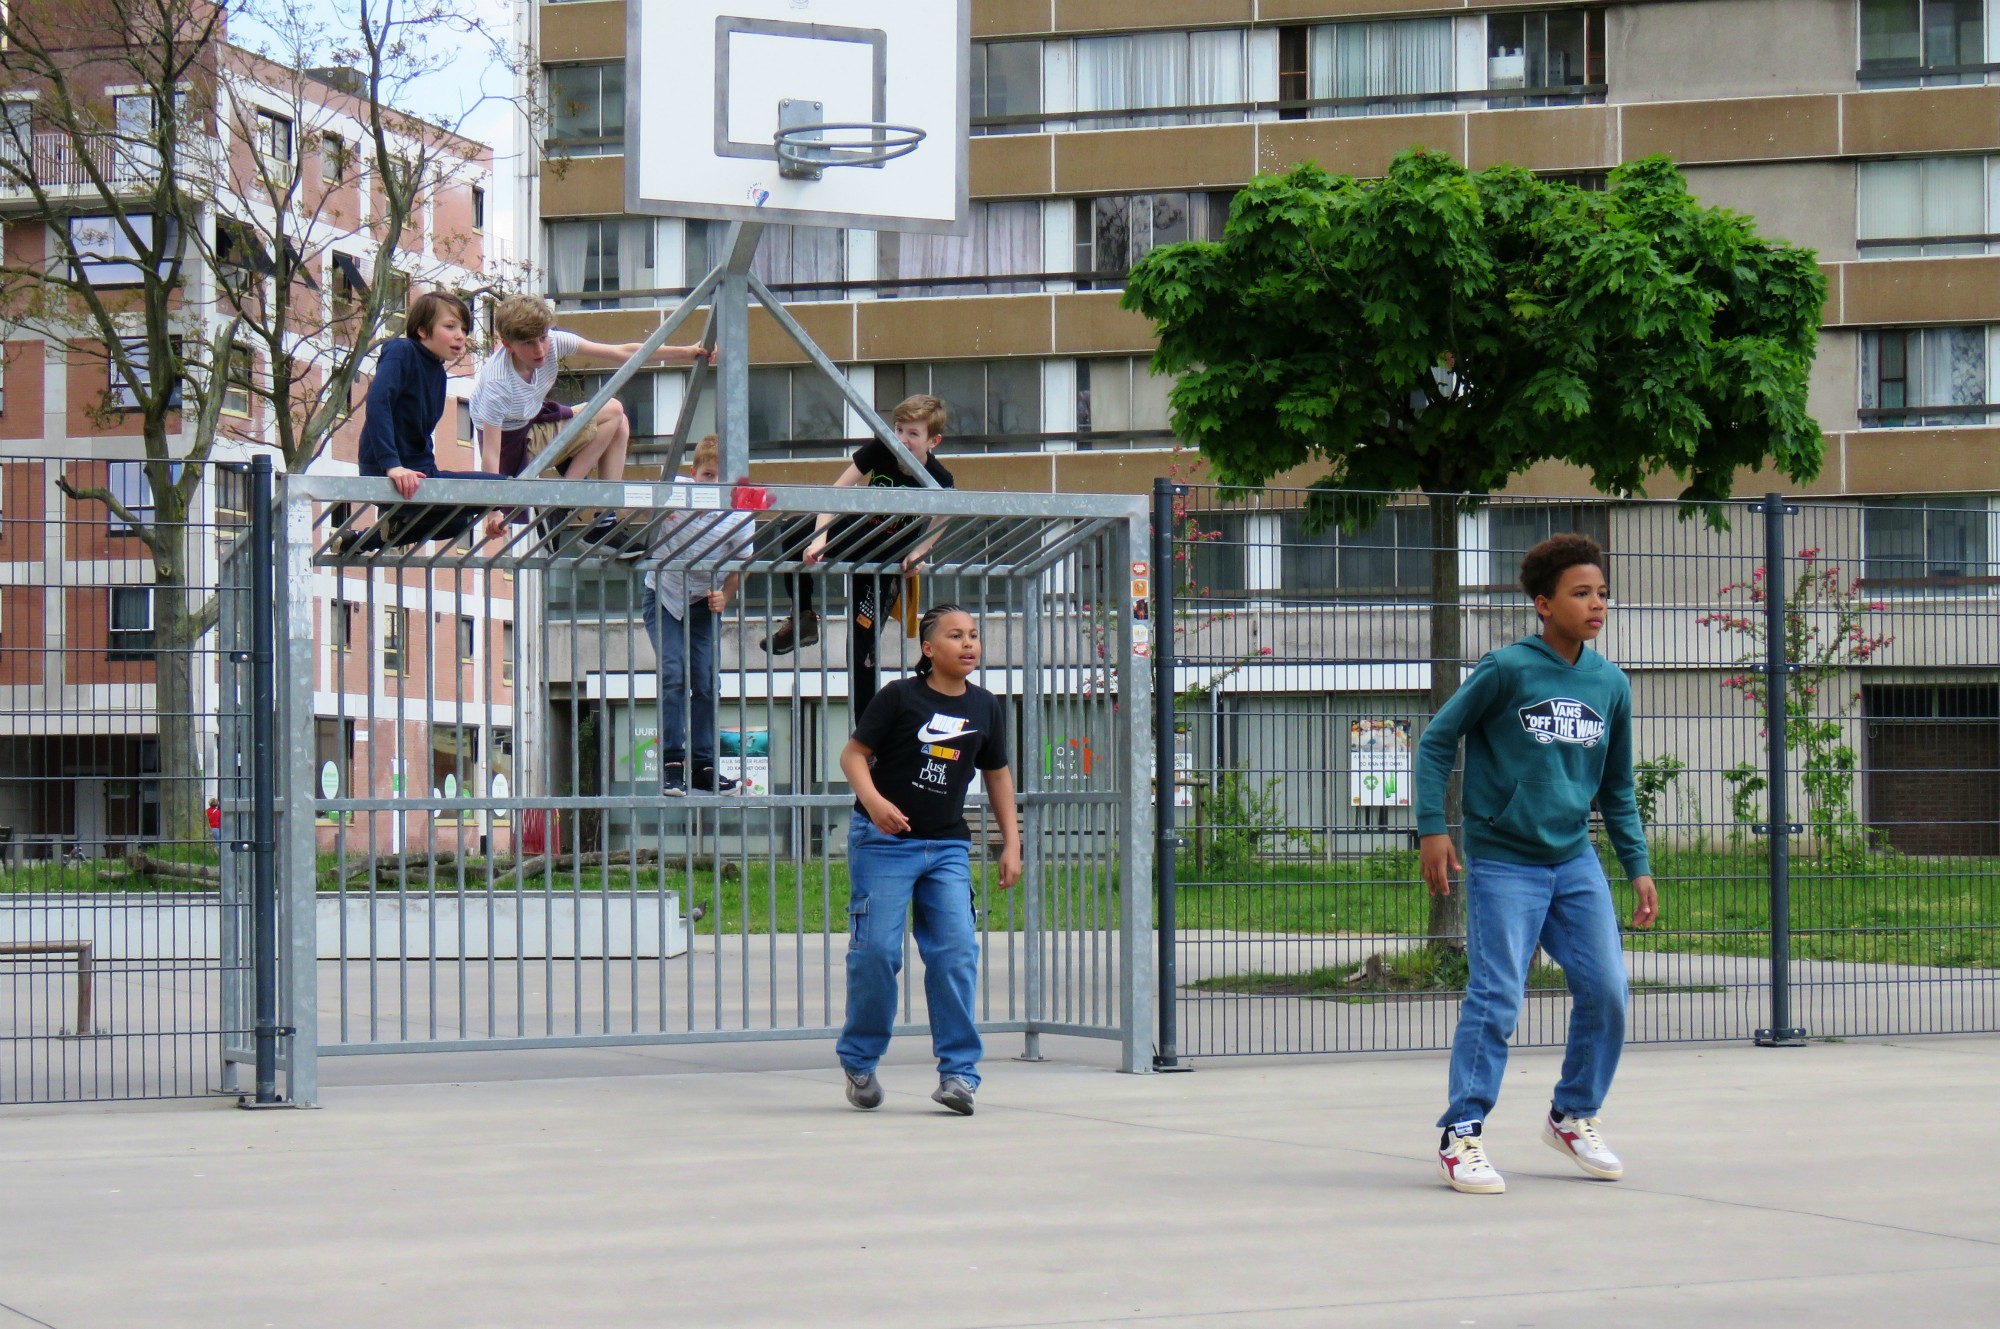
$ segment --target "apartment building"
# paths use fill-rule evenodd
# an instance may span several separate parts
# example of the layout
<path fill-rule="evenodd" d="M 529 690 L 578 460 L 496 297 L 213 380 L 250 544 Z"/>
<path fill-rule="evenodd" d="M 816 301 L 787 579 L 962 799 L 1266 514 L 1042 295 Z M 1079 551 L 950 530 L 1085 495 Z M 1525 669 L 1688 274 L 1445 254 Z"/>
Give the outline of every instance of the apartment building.
<path fill-rule="evenodd" d="M 194 770 L 162 770 L 153 559 L 134 528 L 154 519 L 133 390 L 95 342 L 51 336 L 48 322 L 0 323 L 5 378 L 0 381 L 0 815 L 16 855 L 113 855 L 162 835 L 161 781 L 196 780 L 207 797 L 230 756 L 217 750 L 218 655 L 212 633 L 193 650 Z M 196 69 L 217 71 L 189 91 L 214 103 L 188 117 L 201 133 L 186 155 L 203 169 L 197 221 L 206 243 L 184 249 L 184 285 L 175 298 L 185 338 L 211 338 L 225 324 L 233 298 L 263 299 L 271 279 L 269 198 L 251 185 L 258 168 L 300 182 L 296 202 L 306 263 L 293 292 L 300 336 L 332 356 L 351 354 L 351 310 L 383 247 L 391 250 L 391 332 L 414 283 L 469 291 L 481 285 L 492 160 L 486 146 L 415 123 L 391 122 L 392 143 L 452 158 L 398 236 L 384 234 L 379 184 L 364 167 L 371 120 L 346 71 L 292 72 L 220 41 Z M 317 575 L 318 712 L 362 718 L 314 725 L 322 782 L 338 790 L 485 786 L 511 762 L 512 581 L 475 575 L 434 578 L 418 594 L 405 575 Z M 109 304 L 131 306 L 141 273 L 116 252 L 123 233 L 105 217 L 107 187 L 122 208 L 149 197 L 159 166 L 131 136 L 151 112 L 145 89 L 119 85 L 116 60 L 70 86 L 109 129 L 101 144 L 53 129 L 28 78 L 0 93 L 6 119 L 0 213 L 10 263 L 48 262 L 54 227 L 105 232 L 104 262 L 80 263 L 78 273 Z M 248 459 L 277 447 L 269 399 L 251 388 L 269 367 L 239 341 L 207 475 L 192 510 L 188 582 L 204 600 L 218 584 L 222 556 L 249 522 Z M 467 377 L 458 377 L 435 443 L 443 467 L 475 467 Z M 354 474 L 359 419 L 349 419 L 313 468 Z M 194 446 L 194 421 L 176 411 L 168 420 L 175 454 Z M 125 518 L 70 491 L 102 488 L 125 505 Z M 424 817 L 410 816 L 385 840 L 429 834 Z"/>
<path fill-rule="evenodd" d="M 930 390 L 953 409 L 946 459 L 966 488 L 1137 492 L 1165 473 L 1200 476 L 1199 462 L 1175 452 L 1163 381 L 1148 374 L 1149 325 L 1117 307 L 1124 272 L 1155 245 L 1216 234 L 1233 193 L 1255 174 L 1306 161 L 1368 177 L 1412 144 L 1446 151 L 1475 168 L 1504 161 L 1589 186 L 1619 163 L 1657 152 L 1677 159 L 1700 198 L 1755 215 L 1764 233 L 1816 249 L 1830 286 L 1810 405 L 1827 434 L 1827 465 L 1805 497 L 1869 502 L 1840 523 L 1839 557 L 1912 611 L 1928 596 L 1989 595 L 2000 522 L 2000 4 L 1993 0 L 1632 0 L 1626 3 L 1496 3 L 1491 0 L 974 0 L 972 233 L 958 238 L 773 228 L 758 269 L 860 388 L 882 404 Z M 553 116 L 539 173 L 522 185 L 540 222 L 539 263 L 564 324 L 601 341 L 641 338 L 711 262 L 720 229 L 709 222 L 622 216 L 625 6 L 620 0 L 543 0 L 534 21 Z M 1198 579 L 1208 591 L 1291 623 L 1346 594 L 1423 596 L 1429 579 L 1423 512 L 1391 510 L 1372 531 L 1308 535 L 1295 512 L 1240 505 L 1199 517 L 1218 537 L 1200 552 Z M 752 431 L 760 476 L 824 482 L 863 430 L 762 317 L 753 326 Z M 1515 491 L 1576 502 L 1484 510 L 1466 519 L 1467 583 L 1504 585 L 1508 560 L 1551 527 L 1583 526 L 1619 544 L 1656 523 L 1602 502 L 1583 476 L 1551 465 L 1519 478 Z M 680 381 L 661 373 L 633 381 L 625 400 L 642 434 L 675 418 Z M 1334 690 L 1253 661 L 1226 686 L 1271 698 Z M 1990 728 L 2000 709 L 1984 681 L 1961 716 L 1925 710 L 1940 732 L 1969 719 Z M 1421 683 L 1406 679 L 1353 708 L 1421 711 Z M 1314 763 L 1346 766 L 1344 720 Z M 1715 591 L 1706 578 L 1669 592 L 1693 602 Z M 1771 478 L 1745 475 L 1743 493 L 1762 494 Z M 2000 786 L 1976 796 L 2000 815 Z M 1305 716 L 1327 697 L 1294 697 Z"/>

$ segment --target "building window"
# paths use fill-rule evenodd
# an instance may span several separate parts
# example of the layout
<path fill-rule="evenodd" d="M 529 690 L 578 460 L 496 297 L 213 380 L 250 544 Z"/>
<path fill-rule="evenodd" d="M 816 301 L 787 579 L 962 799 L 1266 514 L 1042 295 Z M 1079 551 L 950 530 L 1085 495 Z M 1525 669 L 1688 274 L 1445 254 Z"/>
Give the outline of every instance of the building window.
<path fill-rule="evenodd" d="M 1494 14 L 1486 17 L 1487 39 L 1486 87 L 1493 91 L 1512 89 L 1542 90 L 1542 95 L 1489 99 L 1487 105 L 1494 108 L 1575 104 L 1587 89 L 1601 91 L 1605 82 L 1605 12 L 1601 9 L 1575 9 L 1513 15 Z"/>
<path fill-rule="evenodd" d="M 1450 18 L 1416 19 L 1315 25 L 1309 37 L 1309 71 L 1313 118 L 1403 114 L 1448 110 L 1455 104 L 1450 96 L 1427 98 L 1424 94 L 1450 94 L 1456 87 L 1454 24 Z"/>
<path fill-rule="evenodd" d="M 158 277 L 168 279 L 181 256 L 182 244 L 177 220 L 169 219 L 156 228 L 156 219 L 149 214 L 128 214 L 122 219 L 109 216 L 73 216 L 67 220 L 67 235 L 76 281 L 100 288 L 144 285 L 146 262 L 150 260 Z"/>
<path fill-rule="evenodd" d="M 294 125 L 290 118 L 267 111 L 258 111 L 254 125 L 255 149 L 267 172 L 279 183 L 288 183 L 294 164 Z"/>
<path fill-rule="evenodd" d="M 571 156 L 614 155 L 623 151 L 625 64 L 619 63 L 555 66 L 548 70 L 550 121 L 547 146 Z"/>
<path fill-rule="evenodd" d="M 152 391 L 149 343 L 143 339 L 126 339 L 121 342 L 125 367 L 112 358 L 107 367 L 108 403 L 114 409 L 136 411 L 142 409 L 141 399 Z M 176 380 L 167 402 L 168 409 L 178 409 L 181 404 L 181 386 Z M 177 338 L 174 351 L 178 354 Z"/>
<path fill-rule="evenodd" d="M 844 399 L 815 367 L 790 368 L 753 368 L 750 372 L 749 427 L 751 442 L 830 442 L 847 438 Z"/>
<path fill-rule="evenodd" d="M 1426 506 L 1398 506 L 1385 509 L 1370 526 L 1352 532 L 1339 527 L 1308 535 L 1304 511 L 1283 513 L 1280 525 L 1280 581 L 1287 599 L 1326 597 L 1335 592 L 1363 595 L 1421 594 L 1427 592 L 1431 583 L 1430 514 Z"/>
<path fill-rule="evenodd" d="M 432 730 L 432 756 L 431 791 L 433 796 L 449 799 L 477 797 L 478 787 L 477 771 L 480 729 L 469 725 L 433 725 Z M 439 821 L 470 820 L 478 815 L 470 809 L 441 811 L 436 814 Z"/>
<path fill-rule="evenodd" d="M 1038 290 L 1038 283 L 980 281 L 975 279 L 997 276 L 1041 274 L 1044 267 L 1044 207 L 1040 201 L 986 202 L 972 204 L 970 234 L 959 236 L 879 231 L 877 241 L 879 292 L 884 298 L 1019 293 Z"/>
<path fill-rule="evenodd" d="M 1862 333 L 1860 362 L 1861 394 L 1860 422 L 1864 428 L 1986 424 L 1991 420 L 1993 356 L 1989 353 L 1990 329 L 1983 326 L 1873 330 Z"/>
<path fill-rule="evenodd" d="M 1863 513 L 1864 577 L 1868 583 L 1905 584 L 1948 579 L 1988 578 L 1995 572 L 1990 562 L 1992 514 L 1990 500 L 1973 496 L 1873 500 Z"/>
<path fill-rule="evenodd" d="M 226 351 L 223 379 L 222 412 L 246 418 L 251 412 L 251 403 L 254 390 L 252 357 L 249 347 L 233 343 Z"/>
<path fill-rule="evenodd" d="M 626 307 L 657 306 L 659 289 L 669 284 L 658 269 L 658 222 L 648 217 L 606 220 L 549 222 L 546 229 L 551 295 L 560 309 L 614 309 L 620 307 L 620 299 L 593 297 L 637 294 L 625 302 Z M 709 224 L 688 222 L 690 233 Z M 704 264 L 695 281 L 709 269 Z"/>
<path fill-rule="evenodd" d="M 353 164 L 353 150 L 339 134 L 325 133 L 319 137 L 319 152 L 324 183 L 329 187 L 342 185 L 346 182 Z"/>
<path fill-rule="evenodd" d="M 2000 188 L 2000 157 L 1956 156 L 1861 162 L 1857 167 L 1858 243 L 1865 257 L 1878 258 L 1987 253 L 1994 229 L 1988 208 L 1992 189 Z"/>
<path fill-rule="evenodd" d="M 1036 41 L 974 42 L 971 59 L 971 111 L 974 135 L 1034 132 L 1040 128 L 1039 118 L 1042 108 L 1043 43 Z"/>
<path fill-rule="evenodd" d="M 474 429 L 469 400 L 461 398 L 455 401 L 456 437 L 459 442 L 471 444 L 474 440 Z"/>
<path fill-rule="evenodd" d="M 1076 269 L 1082 289 L 1114 289 L 1122 286 L 1130 267 L 1156 247 L 1185 240 L 1213 240 L 1221 237 L 1234 194 L 1217 192 L 1155 194 L 1084 199 L 1076 201 Z"/>
<path fill-rule="evenodd" d="M 500 678 L 503 685 L 510 686 L 514 685 L 516 670 L 516 628 L 513 622 L 503 622 L 500 626 L 501 641 L 500 650 Z"/>
<path fill-rule="evenodd" d="M 368 285 L 355 256 L 336 251 L 330 256 L 333 270 L 332 289 L 337 316 L 348 315 L 357 310 L 366 298 Z"/>
<path fill-rule="evenodd" d="M 456 633 L 457 657 L 461 663 L 471 663 L 475 657 L 476 631 L 476 621 L 473 617 L 461 615 L 457 617 Z"/>
<path fill-rule="evenodd" d="M 660 374 L 656 372 L 636 374 L 614 395 L 624 408 L 633 440 L 653 437 L 657 434 L 655 397 Z M 552 395 L 554 399 L 579 409 L 591 399 L 609 378 L 609 374 L 566 374 L 559 377 Z"/>
<path fill-rule="evenodd" d="M 1107 435 L 1117 438 L 1171 438 L 1169 398 L 1173 379 L 1151 374 L 1151 362 L 1146 356 L 1081 359 L 1077 362 L 1077 426 L 1080 435 Z"/>
<path fill-rule="evenodd" d="M 409 611 L 401 607 L 386 609 L 383 636 L 383 671 L 385 675 L 401 675 L 407 672 L 407 654 Z"/>
<path fill-rule="evenodd" d="M 488 786 L 491 798 L 504 799 L 515 796 L 514 755 L 513 748 L 514 742 L 513 729 L 505 727 L 496 727 L 490 730 L 490 747 L 488 763 Z M 511 821 L 512 810 L 502 807 L 493 809 L 492 817 L 495 822 Z"/>
<path fill-rule="evenodd" d="M 402 334 L 409 301 L 410 278 L 408 274 L 392 269 L 383 277 L 382 322 L 383 335 L 392 337 Z"/>
<path fill-rule="evenodd" d="M 154 647 L 152 588 L 145 586 L 110 588 L 108 650 L 111 658 L 128 658 L 150 656 Z"/>
<path fill-rule="evenodd" d="M 472 224 L 475 230 L 484 230 L 486 226 L 486 194 L 484 189 L 478 186 L 472 186 L 471 192 Z"/>
<path fill-rule="evenodd" d="M 1239 28 L 1213 31 L 1140 33 L 1077 39 L 1074 44 L 1075 104 L 1079 126 L 1088 129 L 1231 122 L 1247 119 L 1247 34 Z M 1160 114 L 1122 114 L 1159 109 Z"/>
<path fill-rule="evenodd" d="M 106 487 L 112 497 L 132 518 L 129 522 L 112 509 L 107 518 L 108 529 L 115 534 L 132 531 L 135 526 L 151 526 L 155 506 L 154 494 L 143 461 L 112 461 L 107 464 Z"/>
<path fill-rule="evenodd" d="M 247 464 L 223 464 L 215 469 L 214 507 L 219 525 L 240 526 L 248 523 L 251 507 L 251 476 Z"/>
<path fill-rule="evenodd" d="M 355 602 L 342 599 L 332 601 L 330 607 L 330 648 L 338 652 L 351 652 L 356 636 L 355 629 L 361 607 Z"/>
<path fill-rule="evenodd" d="M 355 721 L 349 718 L 316 717 L 314 722 L 315 744 L 315 773 L 313 783 L 316 796 L 321 800 L 353 797 L 353 769 L 355 749 Z"/>
<path fill-rule="evenodd" d="M 1241 595 L 1249 588 L 1247 575 L 1250 514 L 1238 511 L 1189 511 L 1178 534 L 1188 551 L 1184 566 L 1185 586 L 1178 588 L 1197 598 L 1206 598 L 1218 595 Z"/>
<path fill-rule="evenodd" d="M 1518 587 L 1521 561 L 1529 549 L 1556 534 L 1582 534 L 1608 549 L 1610 542 L 1610 506 L 1596 503 L 1524 504 L 1501 503 L 1490 507 L 1490 583 L 1497 588 Z"/>
<path fill-rule="evenodd" d="M 1861 54 L 1860 77 L 1874 86 L 1933 86 L 1985 81 L 1987 0 L 1860 0 Z"/>
<path fill-rule="evenodd" d="M 1042 361 L 1030 359 L 980 361 L 952 361 L 876 366 L 874 404 L 885 418 L 905 397 L 922 394 L 937 396 L 947 405 L 948 417 L 946 432 L 947 448 L 966 442 L 993 444 L 1026 443 L 1039 447 L 1043 428 L 1043 388 Z"/>
<path fill-rule="evenodd" d="M 845 294 L 847 235 L 844 229 L 767 225 L 751 271 L 789 301 L 841 299 Z M 723 247 L 728 229 L 727 223 L 690 221 L 686 225 L 686 283 L 691 286 L 724 259 Z"/>

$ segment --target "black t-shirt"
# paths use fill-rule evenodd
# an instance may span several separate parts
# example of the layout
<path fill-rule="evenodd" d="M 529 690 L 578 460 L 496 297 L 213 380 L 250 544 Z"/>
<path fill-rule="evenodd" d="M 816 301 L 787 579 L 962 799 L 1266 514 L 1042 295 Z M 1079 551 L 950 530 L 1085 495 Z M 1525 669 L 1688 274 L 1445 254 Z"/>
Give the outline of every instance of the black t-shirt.
<path fill-rule="evenodd" d="M 864 475 L 867 484 L 872 487 L 922 487 L 921 482 L 908 472 L 894 453 L 877 438 L 858 447 L 851 460 L 854 467 Z M 941 488 L 955 488 L 953 476 L 940 462 L 934 452 L 925 460 L 925 468 Z"/>
<path fill-rule="evenodd" d="M 936 840 L 971 840 L 963 812 L 965 795 L 974 770 L 991 771 L 1008 766 L 1003 709 L 995 695 L 969 682 L 963 696 L 951 697 L 933 690 L 922 679 L 908 678 L 889 683 L 873 698 L 852 737 L 874 754 L 873 780 L 880 793 L 907 816 L 912 827 L 901 838 Z M 868 816 L 857 799 L 856 815 Z"/>

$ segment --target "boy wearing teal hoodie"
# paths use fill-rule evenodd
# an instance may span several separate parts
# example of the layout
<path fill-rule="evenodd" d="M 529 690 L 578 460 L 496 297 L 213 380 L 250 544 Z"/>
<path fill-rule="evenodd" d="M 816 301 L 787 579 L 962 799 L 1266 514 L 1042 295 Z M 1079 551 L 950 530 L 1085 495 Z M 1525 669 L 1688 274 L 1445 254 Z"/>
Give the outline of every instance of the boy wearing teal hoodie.
<path fill-rule="evenodd" d="M 1435 715 L 1419 743 L 1416 792 L 1423 875 L 1433 894 L 1448 895 L 1461 864 L 1444 819 L 1445 792 L 1462 739 L 1466 750 L 1463 795 L 1468 986 L 1455 1036 L 1437 1166 L 1445 1182 L 1462 1193 L 1501 1193 L 1506 1183 L 1485 1155 L 1482 1124 L 1496 1102 L 1532 959 L 1539 946 L 1562 966 L 1573 1003 L 1566 1056 L 1540 1138 L 1593 1177 L 1614 1181 L 1623 1175 L 1622 1163 L 1605 1144 L 1596 1118 L 1623 1051 L 1627 982 L 1615 907 L 1588 830 L 1594 801 L 1637 897 L 1633 927 L 1651 926 L 1658 902 L 1634 795 L 1630 687 L 1624 673 L 1586 645 L 1602 631 L 1609 597 L 1603 550 L 1586 536 L 1560 534 L 1527 552 L 1520 578 L 1541 619 L 1542 632 L 1487 655 L 1457 694 Z"/>

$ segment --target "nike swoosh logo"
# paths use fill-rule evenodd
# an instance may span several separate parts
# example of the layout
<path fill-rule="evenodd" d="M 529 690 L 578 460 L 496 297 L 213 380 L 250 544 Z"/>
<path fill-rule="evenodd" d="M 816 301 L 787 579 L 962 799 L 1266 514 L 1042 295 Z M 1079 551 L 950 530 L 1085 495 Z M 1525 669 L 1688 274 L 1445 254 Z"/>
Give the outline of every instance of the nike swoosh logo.
<path fill-rule="evenodd" d="M 953 729 L 938 729 L 930 722 L 925 722 L 916 733 L 922 744 L 928 745 L 945 743 L 977 734 L 977 730 L 967 728 Z"/>

